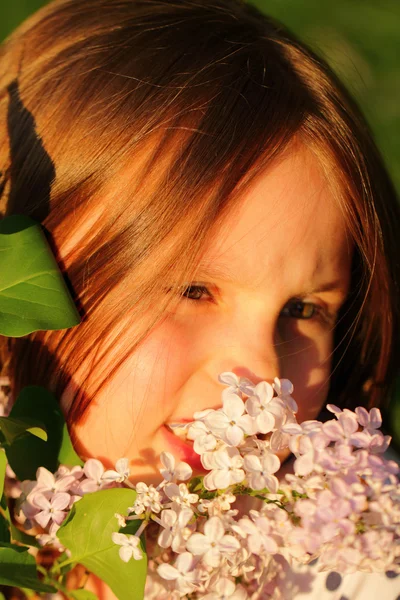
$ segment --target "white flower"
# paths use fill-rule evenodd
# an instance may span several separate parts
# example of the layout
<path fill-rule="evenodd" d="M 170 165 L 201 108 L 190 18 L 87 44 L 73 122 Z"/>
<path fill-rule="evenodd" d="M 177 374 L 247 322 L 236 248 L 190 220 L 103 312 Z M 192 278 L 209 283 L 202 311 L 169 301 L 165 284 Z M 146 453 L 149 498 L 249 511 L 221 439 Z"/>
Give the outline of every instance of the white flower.
<path fill-rule="evenodd" d="M 118 524 L 119 527 L 122 528 L 126 526 L 126 518 L 122 515 L 119 513 L 115 513 L 114 515 L 117 520 Z"/>
<path fill-rule="evenodd" d="M 40 511 L 34 517 L 38 524 L 44 529 L 46 528 L 50 521 L 60 525 L 64 520 L 67 514 L 65 510 L 68 506 L 70 501 L 70 496 L 68 493 L 62 492 L 52 495 L 50 499 L 41 493 L 40 492 L 33 495 L 32 502 Z"/>
<path fill-rule="evenodd" d="M 200 497 L 196 494 L 190 493 L 187 486 L 183 483 L 178 485 L 174 483 L 170 483 L 165 486 L 165 492 L 168 497 L 172 500 L 175 505 L 181 506 L 185 506 L 190 507 L 190 505 L 196 503 Z"/>
<path fill-rule="evenodd" d="M 109 487 L 109 483 L 103 480 L 102 477 L 105 470 L 103 464 L 99 460 L 95 459 L 88 459 L 85 463 L 83 468 L 84 474 L 86 478 L 80 481 L 78 490 L 82 494 L 94 492 L 104 488 Z"/>
<path fill-rule="evenodd" d="M 332 441 L 340 441 L 352 443 L 352 437 L 358 430 L 359 426 L 356 414 L 348 409 L 344 409 L 341 413 L 335 413 L 337 420 L 330 420 L 323 424 L 323 431 L 328 438 Z"/>
<path fill-rule="evenodd" d="M 275 553 L 278 549 L 276 542 L 272 536 L 273 532 L 271 528 L 270 520 L 264 516 L 260 516 L 256 511 L 251 511 L 253 519 L 251 521 L 247 516 L 239 520 L 238 526 L 243 533 L 247 536 L 247 542 L 250 552 L 257 555 L 268 553 Z"/>
<path fill-rule="evenodd" d="M 112 541 L 116 544 L 122 546 L 119 550 L 119 555 L 121 559 L 125 562 L 127 562 L 133 557 L 134 560 L 141 560 L 143 556 L 142 552 L 139 547 L 140 542 L 140 538 L 136 536 L 132 535 L 126 535 L 121 533 L 113 532 L 112 535 Z"/>
<path fill-rule="evenodd" d="M 375 430 L 380 428 L 382 424 L 382 418 L 380 410 L 378 408 L 374 407 L 368 412 L 365 408 L 361 407 L 357 407 L 355 410 L 359 424 L 372 434 L 376 432 Z"/>
<path fill-rule="evenodd" d="M 222 393 L 223 401 L 223 408 L 209 413 L 203 420 L 212 433 L 219 435 L 224 442 L 231 446 L 238 446 L 242 441 L 245 434 L 252 434 L 254 431 L 254 422 L 250 415 L 245 413 L 245 406 L 243 401 L 233 392 L 228 389 Z"/>
<path fill-rule="evenodd" d="M 248 596 L 244 588 L 240 585 L 236 586 L 236 584 L 231 580 L 225 577 L 220 577 L 212 588 L 212 591 L 203 596 L 201 600 L 246 600 Z"/>
<path fill-rule="evenodd" d="M 157 573 L 155 573 L 148 571 L 146 579 L 145 591 L 144 596 L 145 600 L 179 600 L 181 596 L 177 590 L 172 591 L 163 579 L 160 578 Z"/>
<path fill-rule="evenodd" d="M 200 455 L 207 451 L 211 451 L 215 449 L 217 445 L 217 440 L 215 436 L 210 432 L 208 428 L 204 422 L 200 420 L 196 420 L 188 426 L 187 435 L 187 439 L 194 441 L 193 447 L 195 452 Z M 210 410 L 206 413 L 209 414 Z"/>
<path fill-rule="evenodd" d="M 187 549 L 194 555 L 202 555 L 206 565 L 213 567 L 218 567 L 221 559 L 221 554 L 228 553 L 232 553 L 240 549 L 240 543 L 233 535 L 225 535 L 225 531 L 223 523 L 220 517 L 215 516 L 210 518 L 204 525 L 204 534 L 200 533 L 195 533 L 191 535 L 186 544 Z"/>
<path fill-rule="evenodd" d="M 187 463 L 183 462 L 176 463 L 174 456 L 168 452 L 161 452 L 160 460 L 164 468 L 159 470 L 164 480 L 172 482 L 177 481 L 184 481 L 190 478 L 192 474 L 192 469 Z"/>
<path fill-rule="evenodd" d="M 191 509 L 185 508 L 179 511 L 179 513 L 173 510 L 163 510 L 158 524 L 163 528 L 158 538 L 158 544 L 163 548 L 167 548 L 171 546 L 173 551 L 177 553 L 182 553 L 185 549 L 185 543 L 191 532 L 191 530 L 186 528 L 194 513 Z"/>
<path fill-rule="evenodd" d="M 243 377 L 239 377 L 232 372 L 223 372 L 218 377 L 219 382 L 225 385 L 229 386 L 228 390 L 238 394 L 243 393 L 249 396 L 253 395 L 254 385 L 249 379 Z"/>
<path fill-rule="evenodd" d="M 55 493 L 60 492 L 67 492 L 76 481 L 76 477 L 70 474 L 68 469 L 65 470 L 61 469 L 54 475 L 44 467 L 38 467 L 36 474 L 36 479 L 37 483 L 36 490 L 42 493 L 49 492 Z"/>
<path fill-rule="evenodd" d="M 270 384 L 262 380 L 254 389 L 254 395 L 248 398 L 245 405 L 247 411 L 253 418 L 258 431 L 264 434 L 271 432 L 275 426 L 275 417 L 272 411 L 269 410 L 274 394 L 274 390 Z M 282 403 L 282 411 L 284 409 Z"/>
<path fill-rule="evenodd" d="M 122 458 L 117 461 L 115 466 L 115 470 L 108 470 L 104 472 L 101 476 L 101 481 L 112 482 L 116 482 L 121 483 L 128 479 L 130 474 L 129 464 L 129 460 L 126 458 Z"/>
<path fill-rule="evenodd" d="M 60 527 L 56 522 L 52 522 L 50 526 L 48 534 L 40 534 L 36 536 L 36 538 L 41 546 L 51 545 L 54 549 L 55 548 L 61 552 L 65 550 L 58 538 L 56 534 Z"/>
<path fill-rule="evenodd" d="M 137 495 L 134 505 L 128 509 L 131 512 L 133 512 L 138 515 L 142 514 L 147 508 L 152 512 L 157 513 L 161 511 L 162 505 L 162 497 L 160 492 L 152 485 L 147 486 L 144 482 L 138 482 L 135 487 Z"/>
<path fill-rule="evenodd" d="M 278 397 L 281 398 L 292 412 L 295 413 L 298 411 L 298 406 L 294 399 L 290 396 L 293 392 L 293 384 L 287 379 L 280 379 L 275 376 L 273 387 L 276 392 Z"/>
<path fill-rule="evenodd" d="M 227 489 L 231 484 L 241 483 L 245 477 L 245 473 L 242 468 L 243 464 L 243 459 L 238 450 L 232 446 L 212 453 L 204 453 L 201 458 L 203 466 L 210 471 L 204 478 L 203 483 L 206 489 L 210 490 L 219 489 Z"/>
<path fill-rule="evenodd" d="M 231 504 L 235 502 L 236 498 L 233 494 L 229 493 L 224 493 L 219 495 L 215 498 L 210 500 L 202 498 L 198 506 L 198 510 L 203 513 L 207 511 L 209 516 L 218 516 L 223 513 L 231 510 Z"/>
<path fill-rule="evenodd" d="M 273 474 L 281 467 L 279 458 L 273 453 L 266 453 L 260 457 L 250 454 L 244 457 L 244 465 L 248 482 L 250 487 L 255 490 L 260 490 L 267 487 L 269 492 L 274 494 L 277 492 L 279 484 L 278 479 Z"/>
<path fill-rule="evenodd" d="M 191 592 L 193 590 L 194 586 L 195 575 L 192 569 L 193 567 L 193 556 L 189 552 L 181 553 L 176 560 L 174 566 L 165 563 L 158 566 L 157 570 L 159 575 L 164 579 L 170 581 L 174 581 L 176 589 L 184 595 Z"/>

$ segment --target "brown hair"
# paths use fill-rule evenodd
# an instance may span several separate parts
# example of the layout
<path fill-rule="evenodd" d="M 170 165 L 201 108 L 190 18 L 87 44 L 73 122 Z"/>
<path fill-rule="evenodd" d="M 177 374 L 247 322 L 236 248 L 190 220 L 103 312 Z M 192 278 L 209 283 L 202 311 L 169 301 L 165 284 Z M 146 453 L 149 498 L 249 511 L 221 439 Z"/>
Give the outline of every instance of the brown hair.
<path fill-rule="evenodd" d="M 0 61 L 0 143 L 3 200 L 8 199 L 7 213 L 26 213 L 42 220 L 83 314 L 83 324 L 68 331 L 42 332 L 12 342 L 12 377 L 17 388 L 28 383 L 50 384 L 59 394 L 83 364 L 90 372 L 72 403 L 69 416 L 74 422 L 82 416 L 94 395 L 165 312 L 170 297 L 160 301 L 160 278 L 174 273 L 182 283 L 193 273 L 209 230 L 234 203 L 240 191 L 296 138 L 312 149 L 332 180 L 356 245 L 351 292 L 338 320 L 331 390 L 337 404 L 378 402 L 394 374 L 393 342 L 399 329 L 395 298 L 399 276 L 395 250 L 400 221 L 394 190 L 366 125 L 357 108 L 328 66 L 278 23 L 238 0 L 55 0 L 22 25 L 4 45 Z M 111 360 L 109 350 L 118 335 L 131 321 L 144 325 L 125 338 L 123 351 Z M 106 198 L 101 212 L 97 198 Z"/>

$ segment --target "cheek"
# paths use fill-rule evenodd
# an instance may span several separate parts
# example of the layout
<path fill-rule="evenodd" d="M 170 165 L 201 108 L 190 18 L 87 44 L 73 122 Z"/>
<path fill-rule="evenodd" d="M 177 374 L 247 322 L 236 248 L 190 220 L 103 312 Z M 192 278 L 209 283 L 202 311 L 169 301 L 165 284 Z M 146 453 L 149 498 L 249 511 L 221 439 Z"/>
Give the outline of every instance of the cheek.
<path fill-rule="evenodd" d="M 179 398 L 179 391 L 187 378 L 190 367 L 187 344 L 176 329 L 166 323 L 154 329 L 151 333 L 124 363 L 109 383 L 100 391 L 92 402 L 84 419 L 73 427 L 78 449 L 83 456 L 107 457 L 107 462 L 112 461 L 128 454 L 137 453 L 144 447 L 150 447 L 155 434 L 174 411 Z M 64 407 L 67 402 L 68 392 L 64 399 Z"/>
<path fill-rule="evenodd" d="M 281 376 L 290 379 L 294 386 L 294 397 L 299 407 L 297 418 L 299 422 L 316 418 L 326 400 L 329 388 L 329 383 L 331 371 L 331 358 L 333 343 L 333 331 L 317 329 L 313 332 L 310 325 L 304 324 L 302 328 L 301 324 L 287 337 L 291 341 L 280 345 L 279 358 Z"/>

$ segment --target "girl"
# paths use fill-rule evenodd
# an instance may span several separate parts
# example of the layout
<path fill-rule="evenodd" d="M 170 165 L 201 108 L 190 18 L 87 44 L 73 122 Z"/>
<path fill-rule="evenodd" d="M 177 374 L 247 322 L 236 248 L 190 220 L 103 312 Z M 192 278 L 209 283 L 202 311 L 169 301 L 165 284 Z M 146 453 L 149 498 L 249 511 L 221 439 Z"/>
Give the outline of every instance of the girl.
<path fill-rule="evenodd" d="M 77 449 L 83 458 L 97 457 L 110 466 L 121 456 L 129 457 L 135 480 L 157 481 L 158 454 L 167 449 L 198 468 L 192 448 L 173 433 L 172 424 L 190 421 L 194 411 L 219 406 L 221 389 L 216 376 L 225 370 L 259 381 L 281 375 L 294 381 L 300 421 L 316 417 L 328 399 L 342 406 L 378 404 L 384 397 L 396 369 L 394 345 L 399 327 L 395 298 L 399 279 L 396 244 L 400 221 L 394 191 L 364 120 L 339 81 L 325 64 L 280 25 L 238 0 L 55 0 L 22 25 L 5 44 L 0 61 L 0 164 L 3 213 L 25 213 L 43 222 L 81 311 L 83 323 L 72 330 L 40 333 L 13 342 L 4 354 L 15 395 L 24 384 L 46 384 L 59 396 Z M 105 589 L 100 587 L 97 596 L 107 598 Z"/>

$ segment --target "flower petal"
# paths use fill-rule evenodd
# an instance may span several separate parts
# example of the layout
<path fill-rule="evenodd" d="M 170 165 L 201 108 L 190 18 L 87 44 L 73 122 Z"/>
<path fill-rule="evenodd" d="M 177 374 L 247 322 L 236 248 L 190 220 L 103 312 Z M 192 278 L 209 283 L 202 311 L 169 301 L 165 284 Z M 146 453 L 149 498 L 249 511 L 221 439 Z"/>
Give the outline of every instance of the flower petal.
<path fill-rule="evenodd" d="M 189 552 L 185 552 L 181 554 L 180 554 L 175 562 L 175 566 L 181 574 L 185 574 L 186 573 L 191 569 L 193 562 L 193 557 L 191 553 Z"/>
<path fill-rule="evenodd" d="M 111 538 L 112 536 L 112 540 L 115 544 L 122 545 L 126 545 L 128 544 L 128 540 L 126 536 L 126 535 L 117 532 L 113 532 Z"/>
<path fill-rule="evenodd" d="M 269 433 L 274 429 L 275 425 L 275 417 L 271 413 L 264 409 L 260 413 L 257 418 L 256 422 L 260 433 L 264 434 Z"/>
<path fill-rule="evenodd" d="M 35 515 L 35 519 L 40 526 L 44 529 L 46 528 L 49 522 L 51 517 L 50 513 L 46 511 L 43 511 Z"/>
<path fill-rule="evenodd" d="M 99 481 L 104 471 L 104 466 L 99 460 L 95 459 L 88 459 L 84 466 L 84 472 L 87 477 L 94 480 Z"/>
<path fill-rule="evenodd" d="M 39 467 L 36 472 L 36 477 L 37 483 L 41 486 L 43 486 L 49 489 L 51 489 L 55 487 L 55 480 L 54 476 L 50 471 L 43 467 Z"/>
<path fill-rule="evenodd" d="M 166 563 L 162 563 L 164 564 L 159 565 L 157 569 L 157 571 L 161 578 L 171 581 L 176 580 L 180 575 L 179 571 L 174 567 L 173 566 Z"/>
<path fill-rule="evenodd" d="M 239 384 L 239 379 L 237 375 L 232 372 L 224 372 L 218 375 L 218 381 L 223 384 L 228 386 L 237 387 Z"/>
<path fill-rule="evenodd" d="M 183 462 L 179 462 L 175 470 L 175 475 L 177 480 L 184 481 L 188 480 L 191 476 L 192 474 L 192 470 L 188 463 Z"/>
<path fill-rule="evenodd" d="M 255 455 L 249 454 L 244 457 L 244 466 L 246 470 L 251 471 L 261 471 L 262 467 L 261 462 L 259 457 Z"/>
<path fill-rule="evenodd" d="M 129 472 L 130 471 L 129 466 L 129 459 L 127 458 L 121 458 L 117 460 L 115 467 L 116 471 L 122 475 L 126 476 Z"/>
<path fill-rule="evenodd" d="M 122 560 L 127 563 L 132 558 L 133 552 L 133 548 L 129 546 L 125 545 L 124 545 L 120 547 L 119 551 L 119 555 Z"/>
<path fill-rule="evenodd" d="M 175 467 L 175 459 L 173 455 L 171 453 L 167 452 L 162 452 L 160 456 L 160 460 L 164 467 L 169 471 L 173 471 Z"/>
<path fill-rule="evenodd" d="M 231 425 L 226 429 L 224 437 L 225 437 L 226 442 L 235 447 L 239 445 L 242 441 L 244 437 L 244 431 L 237 425 Z"/>
<path fill-rule="evenodd" d="M 236 420 L 244 414 L 245 408 L 244 402 L 234 393 L 227 390 L 223 391 L 223 411 L 227 417 L 231 420 Z"/>
<path fill-rule="evenodd" d="M 202 555 L 210 549 L 210 541 L 206 535 L 199 533 L 193 533 L 186 542 L 186 546 L 189 551 L 190 552 L 195 555 Z"/>
<path fill-rule="evenodd" d="M 224 536 L 225 530 L 221 520 L 219 517 L 215 516 L 216 517 L 212 517 L 205 523 L 204 528 L 205 535 L 213 542 L 217 542 Z"/>
<path fill-rule="evenodd" d="M 54 495 L 51 501 L 52 509 L 57 511 L 58 510 L 62 510 L 66 508 L 69 504 L 70 500 L 70 496 L 68 493 L 62 492 Z"/>
<path fill-rule="evenodd" d="M 30 502 L 35 506 L 42 509 L 43 510 L 50 510 L 51 506 L 49 499 L 45 497 L 42 493 L 36 493 L 38 494 L 33 494 L 30 498 Z"/>

